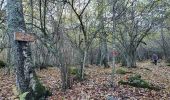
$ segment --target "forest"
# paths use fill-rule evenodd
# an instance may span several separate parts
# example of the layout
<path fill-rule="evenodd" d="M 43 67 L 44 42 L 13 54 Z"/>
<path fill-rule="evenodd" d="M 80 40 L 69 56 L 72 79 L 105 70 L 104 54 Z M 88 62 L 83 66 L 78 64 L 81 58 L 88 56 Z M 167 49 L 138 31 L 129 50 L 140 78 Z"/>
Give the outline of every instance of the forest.
<path fill-rule="evenodd" d="M 170 100 L 170 0 L 0 0 L 0 100 Z"/>

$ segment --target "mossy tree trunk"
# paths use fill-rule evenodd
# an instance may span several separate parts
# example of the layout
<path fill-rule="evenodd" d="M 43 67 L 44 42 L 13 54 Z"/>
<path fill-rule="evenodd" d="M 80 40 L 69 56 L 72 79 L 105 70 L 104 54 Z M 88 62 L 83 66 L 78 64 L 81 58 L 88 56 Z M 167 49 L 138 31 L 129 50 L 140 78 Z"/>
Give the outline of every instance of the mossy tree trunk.
<path fill-rule="evenodd" d="M 110 67 L 108 63 L 109 62 L 108 55 L 108 51 L 107 47 L 108 49 L 107 42 L 107 34 L 105 28 L 105 23 L 104 18 L 106 17 L 104 11 L 105 10 L 104 6 L 106 2 L 104 0 L 101 0 L 97 1 L 98 4 L 98 8 L 101 8 L 102 9 L 98 9 L 97 13 L 98 11 L 99 20 L 98 18 L 99 22 L 99 27 L 101 27 L 101 31 L 99 33 L 100 39 L 99 43 L 100 41 L 99 46 L 100 44 L 99 50 L 100 48 L 99 52 L 99 56 L 98 54 L 99 59 L 99 63 L 100 65 L 104 65 L 105 69 L 106 68 Z"/>
<path fill-rule="evenodd" d="M 81 78 L 81 80 L 84 80 L 84 72 L 85 74 L 84 70 L 86 62 L 87 52 L 87 50 L 84 50 L 83 58 L 82 61 L 83 59 L 81 66 L 80 72 Z"/>
<path fill-rule="evenodd" d="M 11 41 L 12 51 L 13 49 L 12 55 L 14 55 L 15 59 L 14 65 L 16 73 L 16 82 L 17 86 L 21 93 L 28 91 L 29 83 L 29 78 L 24 74 L 26 74 L 24 69 L 30 66 L 28 66 L 29 64 L 25 66 L 26 61 L 28 61 L 27 58 L 28 55 L 29 57 L 29 54 L 27 50 L 28 48 L 28 44 L 26 42 L 22 42 L 16 41 L 14 39 L 14 33 L 17 32 L 21 32 L 26 31 L 26 27 L 25 25 L 23 13 L 22 2 L 21 0 L 7 0 L 7 6 L 8 22 L 8 31 L 10 35 Z"/>
<path fill-rule="evenodd" d="M 136 60 L 137 62 L 136 55 L 136 49 L 134 48 L 129 48 L 129 50 L 126 50 L 129 52 L 126 52 L 126 61 L 127 67 L 131 68 L 135 68 L 136 66 Z"/>
<path fill-rule="evenodd" d="M 35 87 L 36 82 L 37 82 L 34 77 L 35 76 L 35 72 L 34 72 L 32 63 L 31 54 L 30 44 L 27 42 L 19 41 L 15 41 L 14 38 L 14 34 L 15 32 L 19 32 L 26 33 L 26 27 L 23 14 L 22 0 L 7 0 L 7 21 L 9 37 L 11 41 L 10 41 L 12 48 L 12 55 L 14 55 L 14 63 L 16 78 L 16 85 L 20 93 L 29 92 L 32 88 L 34 84 Z"/>

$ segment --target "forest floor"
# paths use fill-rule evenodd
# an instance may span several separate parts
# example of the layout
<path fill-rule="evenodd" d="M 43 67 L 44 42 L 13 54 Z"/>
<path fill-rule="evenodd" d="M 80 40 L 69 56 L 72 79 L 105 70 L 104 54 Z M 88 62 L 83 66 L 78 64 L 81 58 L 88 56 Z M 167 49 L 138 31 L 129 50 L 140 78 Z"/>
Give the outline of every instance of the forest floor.
<path fill-rule="evenodd" d="M 111 68 L 105 69 L 101 67 L 94 66 L 90 66 L 86 68 L 85 72 L 87 75 L 87 80 L 85 80 L 81 82 L 74 82 L 72 89 L 68 89 L 65 93 L 61 91 L 61 87 L 60 72 L 58 68 L 52 67 L 40 71 L 36 71 L 41 81 L 45 86 L 49 88 L 53 95 L 49 97 L 48 100 L 170 100 L 170 66 L 162 62 L 157 65 L 154 65 L 148 61 L 144 61 L 146 62 L 139 62 L 137 68 L 133 68 L 129 69 L 127 68 L 123 68 L 125 69 L 132 73 L 130 73 L 123 75 L 119 74 L 115 74 L 114 80 L 115 86 L 115 88 L 112 88 L 109 86 L 111 77 Z M 0 68 L 0 100 L 18 100 L 14 91 L 15 91 L 15 76 L 13 75 L 4 75 L 4 70 Z M 165 88 L 158 91 L 141 88 L 138 88 L 126 85 L 122 85 L 118 84 L 118 81 L 123 80 L 125 80 L 129 75 L 133 75 L 134 74 L 139 74 L 143 77 L 141 78 L 147 81 Z M 116 69 L 120 69 L 120 65 L 116 65 Z"/>

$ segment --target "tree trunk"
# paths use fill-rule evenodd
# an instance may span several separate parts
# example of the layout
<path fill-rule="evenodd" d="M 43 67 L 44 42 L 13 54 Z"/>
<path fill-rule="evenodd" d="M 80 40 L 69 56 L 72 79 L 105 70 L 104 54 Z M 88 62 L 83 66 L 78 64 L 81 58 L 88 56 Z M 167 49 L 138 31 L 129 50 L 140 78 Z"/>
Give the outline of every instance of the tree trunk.
<path fill-rule="evenodd" d="M 62 90 L 65 91 L 66 91 L 67 88 L 68 90 L 68 71 L 67 66 L 63 63 L 65 62 L 61 62 L 64 64 L 61 64 L 61 72 L 62 86 Z"/>
<path fill-rule="evenodd" d="M 126 55 L 126 59 L 127 67 L 132 68 L 136 68 L 136 54 L 135 50 L 129 50 L 131 51 L 127 54 Z"/>
<path fill-rule="evenodd" d="M 162 46 L 164 57 L 167 61 L 168 55 L 167 51 L 168 49 L 167 50 L 168 46 L 165 44 L 167 44 L 165 38 L 163 31 L 164 33 L 164 31 L 162 26 L 164 25 L 161 25 L 161 32 L 160 32 L 161 34 L 161 38 Z M 162 24 L 163 24 L 163 23 L 162 22 Z"/>
<path fill-rule="evenodd" d="M 98 50 L 97 58 L 96 65 L 100 66 L 101 64 L 101 45 Z"/>
<path fill-rule="evenodd" d="M 13 52 L 12 53 L 14 56 L 15 60 L 14 64 L 16 76 L 16 81 L 17 87 L 20 93 L 23 93 L 29 91 L 30 87 L 30 81 L 31 83 L 34 75 L 34 71 L 32 67 L 32 65 L 31 52 L 29 43 L 20 41 L 15 41 L 14 38 L 14 33 L 17 32 L 25 32 L 26 30 L 25 22 L 24 20 L 22 4 L 22 0 L 7 0 L 7 6 L 8 24 L 8 32 L 10 37 L 11 43 L 10 41 L 12 48 Z"/>
<path fill-rule="evenodd" d="M 11 59 L 12 61 L 11 57 L 12 59 L 11 55 L 12 57 L 11 52 L 11 45 L 9 44 L 11 44 L 10 40 L 11 42 L 10 37 L 8 33 L 8 42 L 9 40 L 8 47 L 10 48 L 7 48 L 7 63 L 6 67 L 7 65 L 7 70 L 6 74 L 9 75 L 10 75 L 10 70 L 13 69 L 11 62 L 12 62 Z"/>
<path fill-rule="evenodd" d="M 98 7 L 101 7 L 103 9 L 99 9 L 98 12 L 99 19 L 100 23 L 99 21 L 99 27 L 101 27 L 101 31 L 99 37 L 100 35 L 100 44 L 99 42 L 100 46 L 100 48 L 99 46 L 100 50 L 99 54 L 100 60 L 100 65 L 104 65 L 105 69 L 106 68 L 110 67 L 108 63 L 109 59 L 108 61 L 108 56 L 107 41 L 107 33 L 105 31 L 105 27 L 104 16 L 105 18 L 106 16 L 105 12 L 104 14 L 104 9 L 105 1 L 104 0 L 100 0 L 96 2 L 98 2 Z M 105 14 L 105 16 L 103 15 Z"/>
<path fill-rule="evenodd" d="M 80 73 L 82 81 L 84 78 L 84 70 L 86 62 L 87 50 L 85 50 L 83 56 L 83 60 L 81 66 Z"/>
<path fill-rule="evenodd" d="M 115 16 L 115 12 L 114 8 L 115 10 L 114 5 L 114 1 L 112 7 L 112 11 L 113 17 L 112 18 L 113 22 L 113 26 L 112 29 L 113 27 L 112 34 L 112 49 L 114 52 L 116 47 L 115 42 L 115 33 L 116 23 Z M 113 56 L 112 61 L 112 69 L 111 78 L 111 82 L 110 86 L 113 87 L 115 86 L 114 80 L 115 72 L 115 57 L 116 56 L 112 55 Z M 112 2 L 107 2 L 110 3 Z"/>
<path fill-rule="evenodd" d="M 102 57 L 101 62 L 102 60 L 101 64 L 103 64 L 105 68 L 109 68 L 111 66 L 107 63 L 109 62 L 108 58 L 108 54 L 107 43 L 107 36 L 106 32 L 102 32 L 102 45 L 101 49 L 102 47 L 101 53 L 102 51 Z"/>

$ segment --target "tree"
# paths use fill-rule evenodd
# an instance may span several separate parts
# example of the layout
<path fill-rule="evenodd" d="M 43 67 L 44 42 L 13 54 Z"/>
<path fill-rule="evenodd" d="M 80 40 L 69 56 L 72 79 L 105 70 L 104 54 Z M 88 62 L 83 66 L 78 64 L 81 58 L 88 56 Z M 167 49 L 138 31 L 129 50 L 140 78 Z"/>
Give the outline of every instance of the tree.
<path fill-rule="evenodd" d="M 137 60 L 136 55 L 136 51 L 139 45 L 139 44 L 144 43 L 143 40 L 143 39 L 151 33 L 153 32 L 150 32 L 153 27 L 154 24 L 159 20 L 160 20 L 158 17 L 157 21 L 154 16 L 150 16 L 150 15 L 155 7 L 157 1 L 149 2 L 147 2 L 147 3 L 134 0 L 125 3 L 121 3 L 122 9 L 123 7 L 125 11 L 121 17 L 117 20 L 116 20 L 118 24 L 116 24 L 115 30 L 115 37 L 118 45 L 117 46 L 120 50 L 121 53 L 122 51 L 123 56 L 125 59 L 128 67 L 136 67 L 136 62 Z"/>
<path fill-rule="evenodd" d="M 97 8 L 98 14 L 98 18 L 97 20 L 99 21 L 99 25 L 98 25 L 101 29 L 99 32 L 99 40 L 100 38 L 99 43 L 99 48 L 98 59 L 97 64 L 99 65 L 103 65 L 103 63 L 105 68 L 106 68 L 110 67 L 108 63 L 109 62 L 108 57 L 108 53 L 107 38 L 107 34 L 105 26 L 106 26 L 105 23 L 104 18 L 106 18 L 105 14 L 106 15 L 104 12 L 106 12 L 106 2 L 102 0 L 98 0 L 97 2 L 98 4 Z"/>
<path fill-rule="evenodd" d="M 69 52 L 65 51 L 71 48 L 68 48 L 69 44 L 67 37 L 64 31 L 65 28 L 64 28 L 63 24 L 65 19 L 63 17 L 65 3 L 61 2 L 57 2 L 57 4 L 56 4 L 52 2 L 42 2 L 42 0 L 40 0 L 38 1 L 38 5 L 39 17 L 40 17 L 38 21 L 40 23 L 33 23 L 33 20 L 31 21 L 32 23 L 27 23 L 28 25 L 32 25 L 34 29 L 33 31 L 39 31 L 39 34 L 34 34 L 36 38 L 37 36 L 38 41 L 37 46 L 41 47 L 40 52 L 36 53 L 37 54 L 42 55 L 43 61 L 42 62 L 43 66 L 47 67 L 46 61 L 49 60 L 44 56 L 43 55 L 47 55 L 45 56 L 52 54 L 55 59 L 54 58 L 55 66 L 59 67 L 61 71 L 62 89 L 64 91 L 72 86 L 69 84 L 69 80 L 68 67 L 70 61 L 68 60 Z M 49 5 L 53 6 L 51 5 L 57 6 L 58 10 L 57 15 L 55 18 L 57 17 L 57 20 L 55 19 L 54 20 L 54 16 L 49 13 L 47 13 L 48 11 L 44 9 L 50 8 L 51 8 Z M 50 20 L 51 23 L 48 23 L 51 25 L 50 30 L 48 26 L 45 24 L 49 22 L 45 21 L 47 20 L 46 16 L 48 16 Z M 45 8 L 43 8 L 44 10 L 42 11 L 42 6 L 43 4 Z M 37 18 L 33 17 L 31 17 L 35 19 Z M 44 52 L 41 52 L 42 51 Z"/>
<path fill-rule="evenodd" d="M 20 41 L 14 40 L 14 35 L 16 32 L 20 32 L 23 34 L 27 34 L 26 26 L 25 23 L 23 13 L 22 0 L 7 0 L 7 12 L 8 18 L 7 16 L 8 27 L 8 31 L 10 38 L 11 41 L 10 42 L 12 47 L 13 53 L 15 59 L 14 68 L 15 66 L 16 81 L 16 85 L 18 90 L 20 94 L 27 92 L 29 92 L 31 96 L 32 95 L 29 99 L 32 97 L 34 97 L 34 99 L 37 99 L 43 96 L 44 96 L 46 91 L 44 86 L 41 85 L 36 76 L 35 72 L 33 68 L 32 62 L 31 53 L 30 43 L 29 43 L 25 41 Z"/>
<path fill-rule="evenodd" d="M 83 21 L 83 15 L 87 7 L 91 1 L 92 0 L 88 0 L 86 4 L 85 2 L 85 4 L 81 11 L 80 10 L 80 14 L 76 9 L 76 8 L 74 4 L 74 0 L 71 0 L 71 2 L 69 1 L 67 1 L 67 4 L 70 5 L 71 8 L 75 14 L 79 22 L 81 31 L 82 31 L 83 35 L 83 44 L 84 42 L 83 50 L 80 50 L 82 55 L 80 56 L 84 59 L 81 60 L 81 66 L 80 73 L 82 74 L 80 74 L 83 81 L 84 77 L 84 68 L 86 63 L 87 55 L 88 50 L 90 46 L 92 40 L 90 39 L 88 39 L 88 33 L 86 29 L 85 24 Z"/>
<path fill-rule="evenodd" d="M 31 57 L 30 48 L 28 43 L 27 42 L 17 41 L 14 40 L 14 33 L 17 32 L 26 32 L 26 28 L 23 13 L 22 2 L 21 0 L 15 1 L 17 0 L 7 0 L 7 4 L 8 22 L 8 33 L 10 33 L 10 37 L 12 41 L 12 45 L 14 52 L 13 52 L 15 56 L 15 64 L 14 64 L 16 72 L 16 83 L 18 88 L 21 92 L 22 93 L 27 92 L 29 90 L 30 74 L 32 74 L 32 70 Z"/>

